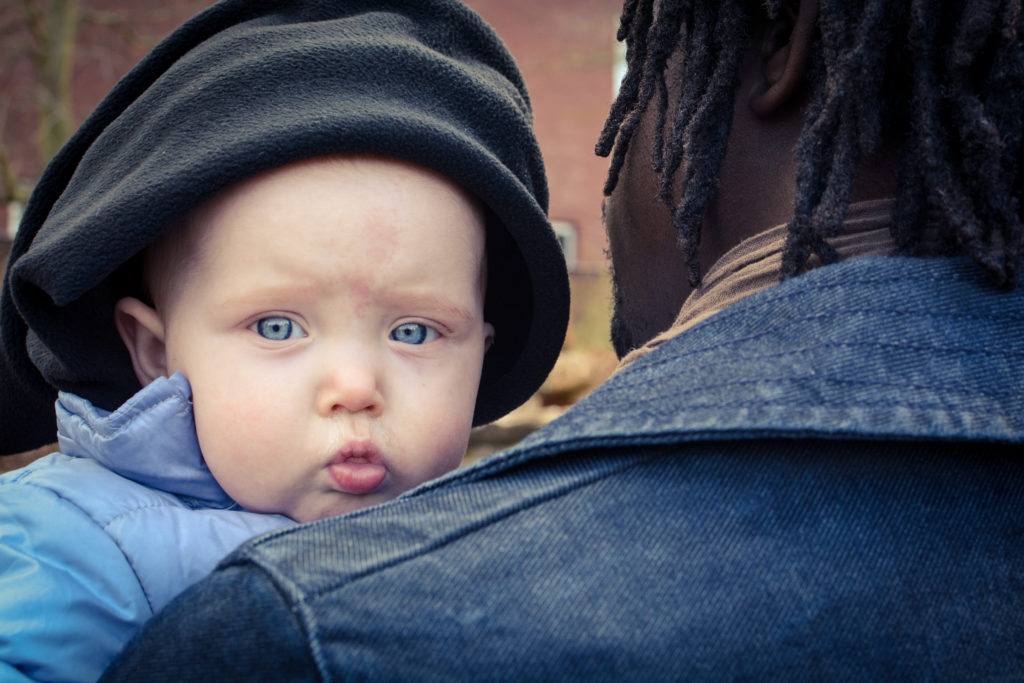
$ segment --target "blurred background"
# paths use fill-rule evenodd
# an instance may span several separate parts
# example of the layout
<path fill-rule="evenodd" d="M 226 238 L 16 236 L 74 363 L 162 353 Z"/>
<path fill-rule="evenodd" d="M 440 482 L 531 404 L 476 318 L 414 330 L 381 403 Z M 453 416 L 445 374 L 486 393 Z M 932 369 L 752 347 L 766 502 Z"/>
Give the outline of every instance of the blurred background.
<path fill-rule="evenodd" d="M 611 297 L 600 203 L 608 161 L 594 156 L 593 148 L 624 69 L 624 48 L 614 40 L 622 0 L 466 0 L 502 37 L 521 68 L 532 99 L 537 134 L 546 163 L 551 196 L 550 215 L 565 252 L 572 288 L 572 313 L 569 333 L 561 357 L 544 387 L 525 406 L 492 425 L 475 430 L 467 460 L 512 444 L 559 414 L 606 378 L 616 365 L 608 340 Z M 0 0 L 0 209 L 0 270 L 2 274 L 23 207 L 44 165 L 111 88 L 149 50 L 186 19 L 212 3 L 201 0 Z M 0 458 L 0 471 L 18 463 Z"/>

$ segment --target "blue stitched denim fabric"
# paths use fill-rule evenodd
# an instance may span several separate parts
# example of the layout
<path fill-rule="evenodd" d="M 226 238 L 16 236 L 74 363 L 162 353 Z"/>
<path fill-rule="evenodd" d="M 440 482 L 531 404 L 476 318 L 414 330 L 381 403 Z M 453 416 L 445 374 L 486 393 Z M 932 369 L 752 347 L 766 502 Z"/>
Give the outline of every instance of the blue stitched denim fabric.
<path fill-rule="evenodd" d="M 1014 679 L 1024 673 L 1024 294 L 994 291 L 975 267 L 958 259 L 861 259 L 816 270 L 751 297 L 713 316 L 617 375 L 563 417 L 516 447 L 375 508 L 270 534 L 245 545 L 152 621 L 107 672 L 104 680 L 806 680 L 915 680 Z"/>

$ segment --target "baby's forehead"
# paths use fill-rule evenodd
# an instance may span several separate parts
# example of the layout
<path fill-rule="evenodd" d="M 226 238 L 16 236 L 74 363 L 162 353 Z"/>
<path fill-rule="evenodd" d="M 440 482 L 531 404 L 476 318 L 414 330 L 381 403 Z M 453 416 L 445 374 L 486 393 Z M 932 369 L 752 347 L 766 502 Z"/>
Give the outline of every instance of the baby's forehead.
<path fill-rule="evenodd" d="M 415 216 L 418 220 L 398 222 L 400 228 L 411 230 L 431 230 L 437 215 L 458 217 L 444 226 L 443 234 L 452 248 L 470 250 L 479 254 L 480 267 L 485 269 L 484 247 L 487 212 L 484 205 L 475 195 L 438 171 L 399 159 L 367 155 L 338 155 L 311 158 L 258 173 L 220 191 L 194 208 L 167 230 L 147 251 L 145 262 L 146 278 L 151 290 L 173 286 L 204 258 L 205 254 L 239 249 L 266 238 L 261 231 L 247 228 L 269 222 L 276 222 L 277 234 L 286 235 L 294 229 L 296 220 L 311 220 L 305 207 L 322 205 L 323 198 L 337 195 L 350 215 L 379 214 L 379 224 L 350 224 L 325 214 L 324 221 L 331 231 L 357 239 L 385 241 L 386 226 L 395 222 L 393 214 Z"/>
<path fill-rule="evenodd" d="M 329 191 L 346 183 L 355 183 L 368 187 L 376 187 L 392 192 L 393 201 L 410 202 L 429 194 L 443 193 L 446 200 L 458 203 L 473 214 L 475 221 L 482 226 L 486 219 L 486 210 L 482 201 L 474 194 L 443 174 L 430 168 L 396 158 L 370 155 L 333 155 L 306 159 L 257 173 L 223 189 L 190 210 L 183 218 L 172 225 L 165 234 L 174 232 L 174 240 L 188 243 L 200 240 L 220 215 L 248 204 L 266 204 L 288 199 L 291 194 L 300 195 L 321 190 Z"/>

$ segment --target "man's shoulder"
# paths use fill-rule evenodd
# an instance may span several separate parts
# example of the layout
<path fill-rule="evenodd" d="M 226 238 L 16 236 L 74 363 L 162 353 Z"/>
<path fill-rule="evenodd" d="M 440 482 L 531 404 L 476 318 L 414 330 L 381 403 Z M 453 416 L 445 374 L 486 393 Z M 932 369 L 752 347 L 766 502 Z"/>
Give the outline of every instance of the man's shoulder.
<path fill-rule="evenodd" d="M 1000 672 L 1020 653 L 1019 593 L 1011 570 L 1021 550 L 1017 525 L 1021 478 L 1011 445 L 994 446 L 988 454 L 962 444 L 777 439 L 587 448 L 560 456 L 516 461 L 513 453 L 481 464 L 459 478 L 389 505 L 295 529 L 247 546 L 215 576 L 217 597 L 244 613 L 256 607 L 290 615 L 310 641 L 291 653 L 317 652 L 327 670 L 368 678 L 412 678 L 426 663 L 446 677 L 693 678 L 712 670 L 737 679 L 785 671 L 797 677 L 854 671 L 867 678 L 931 665 L 962 673 L 969 668 L 954 647 L 970 647 L 979 671 Z M 892 633 L 902 633 L 898 660 L 891 649 Z"/>

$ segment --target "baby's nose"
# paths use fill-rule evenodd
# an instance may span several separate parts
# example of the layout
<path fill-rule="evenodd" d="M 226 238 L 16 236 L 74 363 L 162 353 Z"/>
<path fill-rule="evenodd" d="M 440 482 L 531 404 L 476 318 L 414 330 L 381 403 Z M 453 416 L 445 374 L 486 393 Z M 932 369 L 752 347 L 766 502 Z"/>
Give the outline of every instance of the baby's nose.
<path fill-rule="evenodd" d="M 356 357 L 338 361 L 327 366 L 317 393 L 317 412 L 325 417 L 341 412 L 353 413 L 379 410 L 381 398 L 377 376 L 372 359 Z"/>

